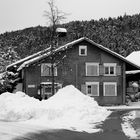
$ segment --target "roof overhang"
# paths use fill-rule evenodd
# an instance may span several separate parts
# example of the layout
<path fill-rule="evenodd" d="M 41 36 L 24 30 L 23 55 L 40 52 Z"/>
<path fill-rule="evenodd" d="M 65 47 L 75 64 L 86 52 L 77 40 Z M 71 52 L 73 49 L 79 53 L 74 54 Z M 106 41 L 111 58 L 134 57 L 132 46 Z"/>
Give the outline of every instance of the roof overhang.
<path fill-rule="evenodd" d="M 126 71 L 126 74 L 129 75 L 139 74 L 140 72 L 140 70 L 134 70 L 132 71 Z"/>

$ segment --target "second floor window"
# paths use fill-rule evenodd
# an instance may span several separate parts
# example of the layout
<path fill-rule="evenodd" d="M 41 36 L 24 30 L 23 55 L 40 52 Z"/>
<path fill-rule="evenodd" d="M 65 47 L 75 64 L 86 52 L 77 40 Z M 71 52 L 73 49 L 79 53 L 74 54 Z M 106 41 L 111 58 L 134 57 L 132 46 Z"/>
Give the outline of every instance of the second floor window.
<path fill-rule="evenodd" d="M 41 76 L 52 76 L 51 67 L 51 63 L 42 63 L 41 66 Z M 54 76 L 57 76 L 57 67 L 54 66 Z"/>
<path fill-rule="evenodd" d="M 79 56 L 86 56 L 87 54 L 87 46 L 81 45 L 79 47 Z"/>
<path fill-rule="evenodd" d="M 116 74 L 116 63 L 104 63 L 104 75 L 111 76 L 115 76 Z"/>
<path fill-rule="evenodd" d="M 99 74 L 99 63 L 86 63 L 86 76 L 98 76 Z"/>

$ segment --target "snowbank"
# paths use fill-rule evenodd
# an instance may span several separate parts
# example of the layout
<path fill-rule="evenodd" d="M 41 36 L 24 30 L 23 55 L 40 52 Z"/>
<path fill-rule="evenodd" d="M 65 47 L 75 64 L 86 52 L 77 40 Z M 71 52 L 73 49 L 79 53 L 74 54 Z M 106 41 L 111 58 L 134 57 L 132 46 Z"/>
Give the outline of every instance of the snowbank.
<path fill-rule="evenodd" d="M 126 136 L 127 136 L 131 139 L 138 139 L 138 135 L 135 129 L 133 128 L 132 123 L 133 121 L 136 117 L 136 112 L 134 111 L 132 111 L 126 114 L 126 115 L 122 117 L 123 122 L 121 123 L 122 129 Z"/>
<path fill-rule="evenodd" d="M 129 102 L 129 106 L 139 107 L 140 110 L 140 101 L 136 101 L 138 102 Z"/>
<path fill-rule="evenodd" d="M 96 128 L 96 124 L 100 123 L 106 119 L 106 118 L 111 112 L 106 110 L 105 108 L 99 106 L 96 101 L 92 98 L 83 94 L 77 89 L 73 86 L 71 85 L 61 89 L 53 96 L 47 100 L 40 101 L 31 97 L 28 96 L 21 92 L 17 92 L 16 94 L 6 93 L 0 95 L 0 118 L 1 120 L 14 121 L 18 121 L 26 123 L 31 124 L 49 127 L 56 129 L 60 128 L 61 129 L 67 129 L 79 131 L 94 132 L 99 130 Z"/>

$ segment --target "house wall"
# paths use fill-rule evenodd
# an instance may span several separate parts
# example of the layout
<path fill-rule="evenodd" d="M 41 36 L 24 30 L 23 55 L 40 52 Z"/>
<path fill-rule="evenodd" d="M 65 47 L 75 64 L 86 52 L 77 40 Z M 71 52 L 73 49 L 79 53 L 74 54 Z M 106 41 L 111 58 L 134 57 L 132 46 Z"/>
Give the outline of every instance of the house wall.
<path fill-rule="evenodd" d="M 123 104 L 124 100 L 124 85 L 125 87 L 123 80 L 123 68 L 124 62 L 120 61 L 121 60 L 104 51 L 91 44 L 86 41 L 83 41 L 66 50 L 58 54 L 56 59 L 57 61 L 61 60 L 58 66 L 58 75 L 59 76 L 55 77 L 55 82 L 58 82 L 62 84 L 62 86 L 70 85 L 71 84 L 78 88 L 80 91 L 81 89 L 81 85 L 85 85 L 86 82 L 99 82 L 99 95 L 98 97 L 94 97 L 94 99 L 98 101 L 98 103 L 102 105 L 109 104 Z M 25 92 L 31 96 L 36 96 L 34 97 L 39 98 L 41 97 L 37 94 L 41 82 L 47 82 L 51 81 L 51 77 L 47 76 L 41 77 L 41 68 L 40 63 L 46 63 L 50 62 L 49 58 L 46 58 L 41 62 L 33 66 L 26 68 L 25 77 L 26 80 L 25 85 Z M 121 66 L 121 75 L 113 76 L 106 76 L 102 75 L 96 76 L 86 76 L 85 66 L 86 62 L 96 62 L 100 64 L 101 65 L 103 65 L 103 63 L 115 63 L 120 66 Z M 109 97 L 107 97 L 103 96 L 103 82 L 117 82 L 117 96 Z M 87 45 L 87 56 L 79 56 L 79 45 Z M 67 56 L 62 61 L 61 58 L 65 55 Z"/>

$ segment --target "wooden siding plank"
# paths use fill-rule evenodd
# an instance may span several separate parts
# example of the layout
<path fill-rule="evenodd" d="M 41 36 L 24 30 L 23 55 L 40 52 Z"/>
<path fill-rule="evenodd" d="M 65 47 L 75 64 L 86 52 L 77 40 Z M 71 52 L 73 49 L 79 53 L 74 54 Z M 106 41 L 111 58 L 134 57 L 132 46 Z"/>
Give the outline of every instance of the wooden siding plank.
<path fill-rule="evenodd" d="M 122 79 L 123 77 L 123 83 L 122 81 L 123 85 L 123 95 L 122 96 L 123 100 L 123 104 L 125 104 L 126 92 L 126 74 L 125 73 L 126 69 L 126 65 L 127 64 L 123 63 L 123 68 L 122 72 L 123 70 L 122 77 L 123 75 Z"/>
<path fill-rule="evenodd" d="M 121 66 L 116 66 L 116 75 L 121 75 Z"/>
<path fill-rule="evenodd" d="M 103 65 L 99 65 L 99 75 L 104 75 L 104 66 Z"/>
<path fill-rule="evenodd" d="M 82 84 L 81 87 L 81 92 L 85 94 L 86 94 L 86 85 Z"/>

